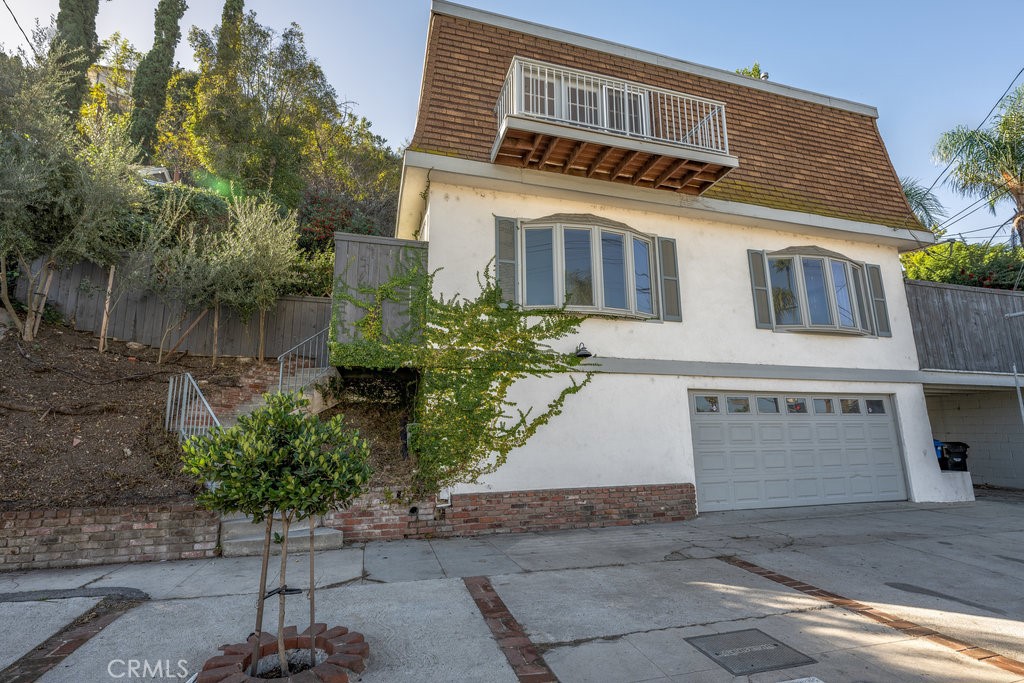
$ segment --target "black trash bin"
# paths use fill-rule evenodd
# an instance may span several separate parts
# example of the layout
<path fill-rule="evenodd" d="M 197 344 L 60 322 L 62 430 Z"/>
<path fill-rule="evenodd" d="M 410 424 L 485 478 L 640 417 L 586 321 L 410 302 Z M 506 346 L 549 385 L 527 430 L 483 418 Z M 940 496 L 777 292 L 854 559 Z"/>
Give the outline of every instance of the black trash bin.
<path fill-rule="evenodd" d="M 942 469 L 947 469 L 951 471 L 968 471 L 967 462 L 969 445 L 962 442 L 943 442 L 942 447 L 943 456 L 947 466 Z"/>

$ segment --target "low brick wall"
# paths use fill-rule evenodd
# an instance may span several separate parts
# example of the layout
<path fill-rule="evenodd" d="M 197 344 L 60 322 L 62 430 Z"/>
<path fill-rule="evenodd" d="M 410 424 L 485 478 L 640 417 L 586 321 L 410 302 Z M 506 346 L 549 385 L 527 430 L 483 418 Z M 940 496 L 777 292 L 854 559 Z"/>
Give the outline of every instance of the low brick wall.
<path fill-rule="evenodd" d="M 626 525 L 687 520 L 696 516 L 694 485 L 682 484 L 538 490 L 461 494 L 453 495 L 450 507 L 435 507 L 433 501 L 412 506 L 389 503 L 386 491 L 377 490 L 357 500 L 349 509 L 330 513 L 325 519 L 325 525 L 344 530 L 346 543 L 409 538 L 429 538 Z"/>
<path fill-rule="evenodd" d="M 215 556 L 219 530 L 219 517 L 214 513 L 197 509 L 191 504 L 155 504 L 105 508 L 84 508 L 7 512 L 0 512 L 0 571 L 161 560 L 193 559 Z"/>

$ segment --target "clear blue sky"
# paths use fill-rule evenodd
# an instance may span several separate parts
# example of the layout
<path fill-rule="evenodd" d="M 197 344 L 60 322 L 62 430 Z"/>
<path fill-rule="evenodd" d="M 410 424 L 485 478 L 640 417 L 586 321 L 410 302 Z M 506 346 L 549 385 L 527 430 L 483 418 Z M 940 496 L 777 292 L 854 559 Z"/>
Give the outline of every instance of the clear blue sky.
<path fill-rule="evenodd" d="M 897 172 L 931 183 L 942 169 L 931 162 L 931 150 L 940 133 L 959 124 L 977 125 L 1024 64 L 1017 33 L 1024 22 L 1024 2 L 1001 2 L 997 10 L 959 0 L 825 2 L 814 0 L 760 3 L 725 0 L 705 4 L 670 1 L 638 1 L 629 5 L 605 0 L 462 0 L 465 4 L 719 68 L 734 69 L 758 60 L 774 81 L 877 106 L 880 129 Z M 428 0 L 248 0 L 246 7 L 256 11 L 261 22 L 279 29 L 295 20 L 304 30 L 310 52 L 318 59 L 341 97 L 355 103 L 355 111 L 373 121 L 374 129 L 397 148 L 412 135 L 429 11 Z M 151 45 L 153 0 L 102 0 L 97 28 L 101 38 L 118 29 L 143 51 Z M 26 29 L 38 18 L 45 23 L 56 12 L 58 0 L 7 0 Z M 210 28 L 219 20 L 221 0 L 191 0 L 182 25 Z M 956 223 L 951 232 L 974 230 L 1002 222 L 1011 214 L 1006 206 L 994 217 L 985 208 Z M 0 7 L 0 42 L 9 48 L 23 42 L 6 9 Z M 939 186 L 939 194 L 951 214 L 972 203 Z M 183 38 L 177 57 L 183 65 L 191 65 L 191 51 Z M 965 235 L 986 240 L 994 230 Z M 1006 229 L 995 240 L 1006 239 Z"/>

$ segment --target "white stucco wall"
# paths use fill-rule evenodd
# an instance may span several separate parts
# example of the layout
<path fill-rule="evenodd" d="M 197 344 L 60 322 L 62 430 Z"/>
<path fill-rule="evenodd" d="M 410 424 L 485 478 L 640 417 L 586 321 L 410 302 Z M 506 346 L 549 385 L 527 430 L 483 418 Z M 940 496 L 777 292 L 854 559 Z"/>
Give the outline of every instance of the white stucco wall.
<path fill-rule="evenodd" d="M 920 385 L 895 383 L 834 382 L 651 375 L 598 374 L 584 391 L 568 399 L 563 413 L 541 428 L 526 446 L 511 453 L 505 465 L 483 479 L 481 486 L 460 486 L 456 492 L 496 491 L 647 484 L 696 483 L 688 393 L 692 389 L 755 393 L 838 394 L 887 394 L 893 397 L 902 449 L 909 499 L 918 502 L 947 502 L 974 499 L 969 478 L 965 474 L 940 472 L 935 454 L 924 395 Z M 513 398 L 523 406 L 546 404 L 565 383 L 565 377 L 522 382 Z"/>
<path fill-rule="evenodd" d="M 591 318 L 584 322 L 578 335 L 558 342 L 557 349 L 570 352 L 580 340 L 601 357 L 882 370 L 918 370 L 918 363 L 896 248 L 863 241 L 803 236 L 778 230 L 707 221 L 583 201 L 569 201 L 434 182 L 428 190 L 430 269 L 439 269 L 435 282 L 438 293 L 472 296 L 478 291 L 476 276 L 495 255 L 494 215 L 530 219 L 556 213 L 590 213 L 628 224 L 640 232 L 677 239 L 684 322 L 676 323 Z M 688 390 L 756 391 L 888 394 L 895 400 L 909 499 L 922 502 L 972 500 L 969 477 L 939 472 L 921 384 L 877 382 L 724 378 L 701 376 L 602 373 L 581 394 L 569 398 L 563 413 L 541 429 L 525 447 L 512 453 L 504 466 L 477 485 L 460 487 L 457 491 L 510 490 L 696 482 L 688 401 Z M 774 250 L 811 244 L 881 267 L 893 334 L 892 339 L 823 334 L 777 333 L 755 327 L 746 249 Z M 515 392 L 524 405 L 545 405 L 557 392 L 565 378 L 523 382 Z"/>
<path fill-rule="evenodd" d="M 476 275 L 494 256 L 494 215 L 531 219 L 557 213 L 590 213 L 628 224 L 640 232 L 675 238 L 678 245 L 683 317 L 683 323 L 589 318 L 583 325 L 578 338 L 562 341 L 566 351 L 582 339 L 597 356 L 612 357 L 879 369 L 919 369 L 896 248 L 863 242 L 808 237 L 774 230 L 681 218 L 660 213 L 624 209 L 581 201 L 573 202 L 434 183 L 429 190 L 430 269 L 442 268 L 436 279 L 437 289 L 447 295 L 457 293 L 472 296 L 477 292 Z M 828 334 L 780 333 L 755 328 L 746 249 L 774 250 L 811 244 L 840 253 L 852 259 L 881 265 L 893 334 L 892 338 L 870 338 Z"/>
<path fill-rule="evenodd" d="M 935 438 L 944 441 L 958 441 L 969 444 L 968 468 L 975 483 L 1020 488 L 1024 488 L 1024 431 L 1016 397 L 1013 391 L 979 391 L 928 397 L 928 411 Z"/>

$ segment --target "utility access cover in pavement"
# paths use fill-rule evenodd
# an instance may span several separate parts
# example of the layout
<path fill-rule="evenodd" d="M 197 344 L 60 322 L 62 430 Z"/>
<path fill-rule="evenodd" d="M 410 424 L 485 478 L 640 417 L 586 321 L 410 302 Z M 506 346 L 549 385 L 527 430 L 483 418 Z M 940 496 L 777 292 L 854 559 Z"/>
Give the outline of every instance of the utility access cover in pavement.
<path fill-rule="evenodd" d="M 786 645 L 757 629 L 750 629 L 725 633 L 685 638 L 686 641 L 734 675 L 744 675 L 783 669 L 815 663 L 816 661 Z"/>

